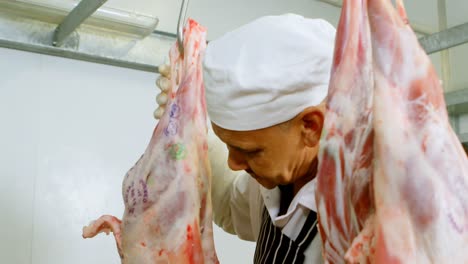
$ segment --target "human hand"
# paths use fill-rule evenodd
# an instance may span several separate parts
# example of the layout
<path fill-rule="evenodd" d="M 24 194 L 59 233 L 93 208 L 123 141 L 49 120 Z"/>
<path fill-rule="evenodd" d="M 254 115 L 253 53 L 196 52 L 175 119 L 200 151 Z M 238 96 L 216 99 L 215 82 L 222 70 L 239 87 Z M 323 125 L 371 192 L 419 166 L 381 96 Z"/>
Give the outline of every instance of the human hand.
<path fill-rule="evenodd" d="M 159 120 L 163 114 L 166 106 L 168 97 L 167 96 L 167 91 L 171 90 L 170 73 L 170 65 L 165 64 L 158 66 L 158 70 L 160 74 L 156 81 L 156 85 L 160 90 L 161 91 L 156 97 L 156 101 L 158 105 L 158 108 L 154 111 L 153 115 L 155 119 Z"/>

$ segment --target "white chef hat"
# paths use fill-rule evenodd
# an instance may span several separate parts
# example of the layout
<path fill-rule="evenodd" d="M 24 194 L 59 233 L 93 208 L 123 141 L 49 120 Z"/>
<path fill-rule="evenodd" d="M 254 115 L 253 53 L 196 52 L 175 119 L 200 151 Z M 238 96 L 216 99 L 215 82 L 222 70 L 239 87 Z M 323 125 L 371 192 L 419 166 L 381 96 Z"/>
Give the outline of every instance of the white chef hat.
<path fill-rule="evenodd" d="M 203 64 L 204 68 L 204 79 L 208 113 L 212 122 L 225 129 L 240 131 L 260 129 L 275 125 L 291 119 L 308 107 L 320 104 L 327 95 L 334 48 L 335 27 L 321 19 L 307 19 L 294 13 L 277 16 L 268 16 L 257 19 L 209 43 L 206 50 Z"/>

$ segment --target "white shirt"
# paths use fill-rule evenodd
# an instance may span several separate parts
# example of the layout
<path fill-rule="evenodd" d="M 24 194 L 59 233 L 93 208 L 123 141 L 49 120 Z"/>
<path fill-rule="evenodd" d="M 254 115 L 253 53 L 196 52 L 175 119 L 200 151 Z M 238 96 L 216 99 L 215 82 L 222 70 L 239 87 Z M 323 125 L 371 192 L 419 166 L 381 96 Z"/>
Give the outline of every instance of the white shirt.
<path fill-rule="evenodd" d="M 266 207 L 274 225 L 280 228 L 285 235 L 294 240 L 298 235 L 307 217 L 308 210 L 316 211 L 315 198 L 316 180 L 313 180 L 302 187 L 300 191 L 295 196 L 288 209 L 286 214 L 278 216 L 280 204 L 280 191 L 278 187 L 271 190 L 266 189 L 262 186 L 246 172 L 235 172 L 230 170 L 227 166 L 227 150 L 224 145 L 214 136 L 209 136 L 210 156 L 210 160 L 212 168 L 212 192 L 213 212 L 214 222 L 227 232 L 237 235 L 240 239 L 251 241 L 256 241 L 258 237 L 262 221 L 262 216 L 263 208 Z M 322 248 L 320 236 L 318 233 L 311 244 L 305 251 L 305 263 L 323 263 L 321 249 Z"/>
<path fill-rule="evenodd" d="M 294 241 L 302 230 L 296 227 L 302 227 L 307 217 L 307 213 L 311 210 L 316 211 L 315 199 L 316 179 L 314 180 L 304 185 L 291 202 L 285 215 L 278 216 L 280 208 L 280 191 L 278 187 L 271 190 L 269 190 L 259 185 L 261 195 L 262 195 L 264 203 L 268 211 L 274 225 L 281 228 L 283 233 Z"/>

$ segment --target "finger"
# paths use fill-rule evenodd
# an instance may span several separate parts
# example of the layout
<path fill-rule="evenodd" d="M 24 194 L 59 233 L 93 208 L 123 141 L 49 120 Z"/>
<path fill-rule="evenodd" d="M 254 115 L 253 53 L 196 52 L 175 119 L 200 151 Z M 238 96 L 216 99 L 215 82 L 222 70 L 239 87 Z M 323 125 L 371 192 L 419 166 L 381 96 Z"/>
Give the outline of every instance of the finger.
<path fill-rule="evenodd" d="M 162 76 L 161 76 L 156 80 L 156 84 L 159 89 L 164 92 L 167 92 L 169 90 L 170 86 L 170 81 L 169 79 Z"/>
<path fill-rule="evenodd" d="M 166 93 L 162 92 L 158 95 L 157 94 L 156 101 L 159 106 L 162 106 L 166 104 L 167 102 L 168 97 Z"/>
<path fill-rule="evenodd" d="M 158 66 L 158 70 L 160 74 L 166 77 L 169 77 L 170 75 L 170 65 L 165 64 Z"/>
<path fill-rule="evenodd" d="M 153 115 L 155 119 L 160 119 L 162 116 L 164 112 L 164 108 L 162 107 L 157 108 L 154 112 Z"/>

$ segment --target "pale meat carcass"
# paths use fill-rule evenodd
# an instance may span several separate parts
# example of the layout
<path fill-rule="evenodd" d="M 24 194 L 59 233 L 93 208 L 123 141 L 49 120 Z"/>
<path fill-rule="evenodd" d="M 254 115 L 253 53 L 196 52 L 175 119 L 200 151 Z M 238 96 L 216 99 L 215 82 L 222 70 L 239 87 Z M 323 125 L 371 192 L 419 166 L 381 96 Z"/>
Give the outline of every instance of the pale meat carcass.
<path fill-rule="evenodd" d="M 335 138 L 330 136 L 330 130 L 343 125 L 326 125 L 322 140 L 321 161 L 318 183 L 317 204 L 324 246 L 323 250 L 326 263 L 468 263 L 468 160 L 456 135 L 450 126 L 441 85 L 429 58 L 419 44 L 416 36 L 408 24 L 402 1 L 398 0 L 396 11 L 389 0 L 369 0 L 365 1 L 344 1 L 338 32 L 335 58 L 344 58 L 340 43 L 355 43 L 354 39 L 363 34 L 359 29 L 351 21 L 365 19 L 370 27 L 372 44 L 365 48 L 372 51 L 370 58 L 372 65 L 368 84 L 373 90 L 373 97 L 371 119 L 373 131 L 373 152 L 371 158 L 369 178 L 370 201 L 365 214 L 360 214 L 352 193 L 348 193 L 356 177 L 348 168 L 362 153 L 347 156 L 345 150 L 354 144 L 345 143 L 348 133 L 336 133 Z M 345 72 L 337 71 L 339 63 L 335 60 L 328 101 L 330 110 L 340 107 L 330 103 L 338 101 L 335 83 L 341 79 L 354 79 L 358 68 L 368 69 L 369 61 L 354 59 Z M 353 122 L 357 128 L 360 123 L 355 120 L 354 110 L 340 112 L 342 122 Z M 363 90 L 349 82 L 351 88 L 358 92 Z M 356 109 L 361 109 L 360 101 L 356 100 Z M 363 228 L 356 237 L 355 230 Z M 364 98 L 368 98 L 368 94 L 360 94 Z M 335 115 L 327 112 L 327 118 Z M 357 194 L 366 192 L 358 189 Z M 363 227 L 362 217 L 366 218 Z"/>
<path fill-rule="evenodd" d="M 113 231 L 122 263 L 131 264 L 175 263 L 179 264 L 218 263 L 213 240 L 211 197 L 211 174 L 208 157 L 206 109 L 202 73 L 202 58 L 206 45 L 206 29 L 190 18 L 184 30 L 184 53 L 181 55 L 176 44 L 173 45 L 170 51 L 172 87 L 177 88 L 169 92 L 167 108 L 156 127 L 149 144 L 143 155 L 125 176 L 122 188 L 125 210 L 122 221 L 115 217 L 106 214 L 83 229 L 83 238 L 90 238 L 101 232 Z"/>
<path fill-rule="evenodd" d="M 370 31 L 367 16 L 366 0 L 344 0 L 336 37 L 334 54 L 324 127 L 320 143 L 319 163 L 316 198 L 318 212 L 319 230 L 323 244 L 323 256 L 326 263 L 345 263 L 345 255 L 359 231 L 372 221 L 373 208 L 370 185 L 371 185 L 373 141 L 372 118 L 373 84 Z"/>
<path fill-rule="evenodd" d="M 375 164 L 374 183 L 374 191 L 376 208 L 375 247 L 375 263 L 468 263 L 468 163 L 466 155 L 459 140 L 450 125 L 442 87 L 430 59 L 420 45 L 416 36 L 408 24 L 402 0 L 397 0 L 397 10 L 392 6 L 391 1 L 379 0 L 368 0 L 369 16 L 372 38 L 375 83 L 374 98 Z"/>

